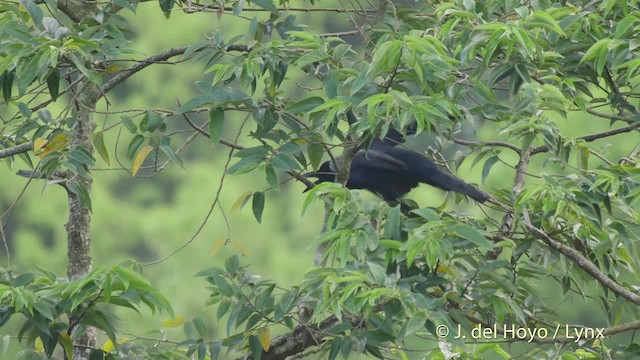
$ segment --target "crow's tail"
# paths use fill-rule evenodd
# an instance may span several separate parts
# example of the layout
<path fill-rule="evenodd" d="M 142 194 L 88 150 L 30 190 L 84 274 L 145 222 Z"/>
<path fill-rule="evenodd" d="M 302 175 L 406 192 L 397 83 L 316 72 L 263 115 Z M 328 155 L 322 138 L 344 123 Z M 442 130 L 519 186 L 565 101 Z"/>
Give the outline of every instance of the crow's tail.
<path fill-rule="evenodd" d="M 478 202 L 483 203 L 491 198 L 490 196 L 484 192 L 468 184 L 462 180 L 450 174 L 437 170 L 437 172 L 431 174 L 425 182 L 431 185 L 447 191 L 453 191 L 470 197 Z"/>

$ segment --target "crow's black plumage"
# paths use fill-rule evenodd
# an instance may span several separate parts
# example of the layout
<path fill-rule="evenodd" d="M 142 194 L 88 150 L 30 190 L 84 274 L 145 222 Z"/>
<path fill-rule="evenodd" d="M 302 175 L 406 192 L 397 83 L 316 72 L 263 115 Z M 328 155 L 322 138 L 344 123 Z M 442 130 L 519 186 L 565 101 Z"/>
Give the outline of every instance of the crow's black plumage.
<path fill-rule="evenodd" d="M 389 141 L 376 139 L 369 150 L 360 150 L 352 160 L 349 177 L 346 187 L 352 189 L 366 189 L 376 194 L 388 202 L 395 203 L 412 189 L 423 183 L 448 191 L 453 191 L 470 197 L 477 201 L 482 203 L 488 200 L 490 196 L 453 175 L 443 172 L 430 160 L 421 154 L 411 150 L 392 146 Z M 317 172 L 307 174 L 308 177 L 318 177 L 316 184 L 324 182 L 335 182 L 336 167 L 330 160 L 321 165 Z M 394 130 L 392 137 L 399 133 Z M 398 140 L 404 140 L 401 136 Z"/>

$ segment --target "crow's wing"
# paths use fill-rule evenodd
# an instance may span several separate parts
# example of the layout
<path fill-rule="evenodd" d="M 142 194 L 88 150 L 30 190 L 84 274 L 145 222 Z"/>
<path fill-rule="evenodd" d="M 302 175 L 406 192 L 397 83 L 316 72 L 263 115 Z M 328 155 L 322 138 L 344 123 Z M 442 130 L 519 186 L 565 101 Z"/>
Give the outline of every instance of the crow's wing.
<path fill-rule="evenodd" d="M 414 151 L 391 147 L 385 149 L 385 153 L 389 156 L 402 162 L 408 167 L 407 174 L 420 182 L 448 191 L 452 191 L 466 195 L 480 202 L 484 202 L 490 198 L 489 195 L 468 184 L 458 177 L 442 171 L 429 159 L 423 155 Z"/>
<path fill-rule="evenodd" d="M 371 149 L 367 151 L 363 150 L 358 151 L 358 152 L 352 161 L 351 167 L 360 167 L 363 169 L 371 169 L 381 171 L 403 171 L 407 169 L 407 165 L 403 161 L 392 156 L 382 151 Z"/>

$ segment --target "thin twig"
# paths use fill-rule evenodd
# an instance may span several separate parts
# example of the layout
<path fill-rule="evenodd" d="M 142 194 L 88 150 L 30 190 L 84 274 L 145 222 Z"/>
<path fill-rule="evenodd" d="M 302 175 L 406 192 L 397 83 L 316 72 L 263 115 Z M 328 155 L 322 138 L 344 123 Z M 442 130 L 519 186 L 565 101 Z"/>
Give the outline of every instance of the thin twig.
<path fill-rule="evenodd" d="M 612 136 L 623 133 L 627 133 L 635 130 L 640 128 L 640 123 L 635 123 L 628 126 L 620 128 L 592 134 L 577 137 L 576 139 L 581 140 L 588 142 L 592 142 L 600 139 Z M 540 153 L 547 152 L 550 150 L 547 145 L 543 145 L 530 150 L 532 155 Z"/>
<path fill-rule="evenodd" d="M 213 211 L 219 202 L 220 197 L 229 165 L 232 159 L 235 148 L 230 148 L 227 159 L 225 163 L 219 185 L 212 203 L 204 219 L 192 237 L 178 248 L 162 258 L 154 261 L 149 262 L 142 264 L 145 266 L 154 265 L 165 261 L 185 248 L 193 242 L 201 232 L 208 221 Z M 248 114 L 242 123 L 235 138 L 236 143 L 241 136 L 242 130 L 250 115 Z"/>
<path fill-rule="evenodd" d="M 519 155 L 521 155 L 521 149 L 514 145 L 510 143 L 501 141 L 487 141 L 477 142 L 469 141 L 461 139 L 453 139 L 454 143 L 467 146 L 483 146 L 504 147 L 510 149 L 517 153 Z"/>

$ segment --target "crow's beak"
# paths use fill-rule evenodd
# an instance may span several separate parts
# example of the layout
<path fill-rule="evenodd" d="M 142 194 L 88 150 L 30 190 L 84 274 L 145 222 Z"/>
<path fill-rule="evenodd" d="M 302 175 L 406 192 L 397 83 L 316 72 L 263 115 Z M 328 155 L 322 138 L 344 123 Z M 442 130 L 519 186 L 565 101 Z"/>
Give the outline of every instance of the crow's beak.
<path fill-rule="evenodd" d="M 307 173 L 303 174 L 303 177 L 308 178 L 313 178 L 313 177 L 317 178 L 318 176 L 319 175 L 315 172 L 309 172 L 311 173 Z M 308 191 L 311 190 L 311 187 L 307 187 L 303 192 L 303 193 Z M 314 184 L 315 184 L 317 185 L 318 184 L 314 182 Z"/>

